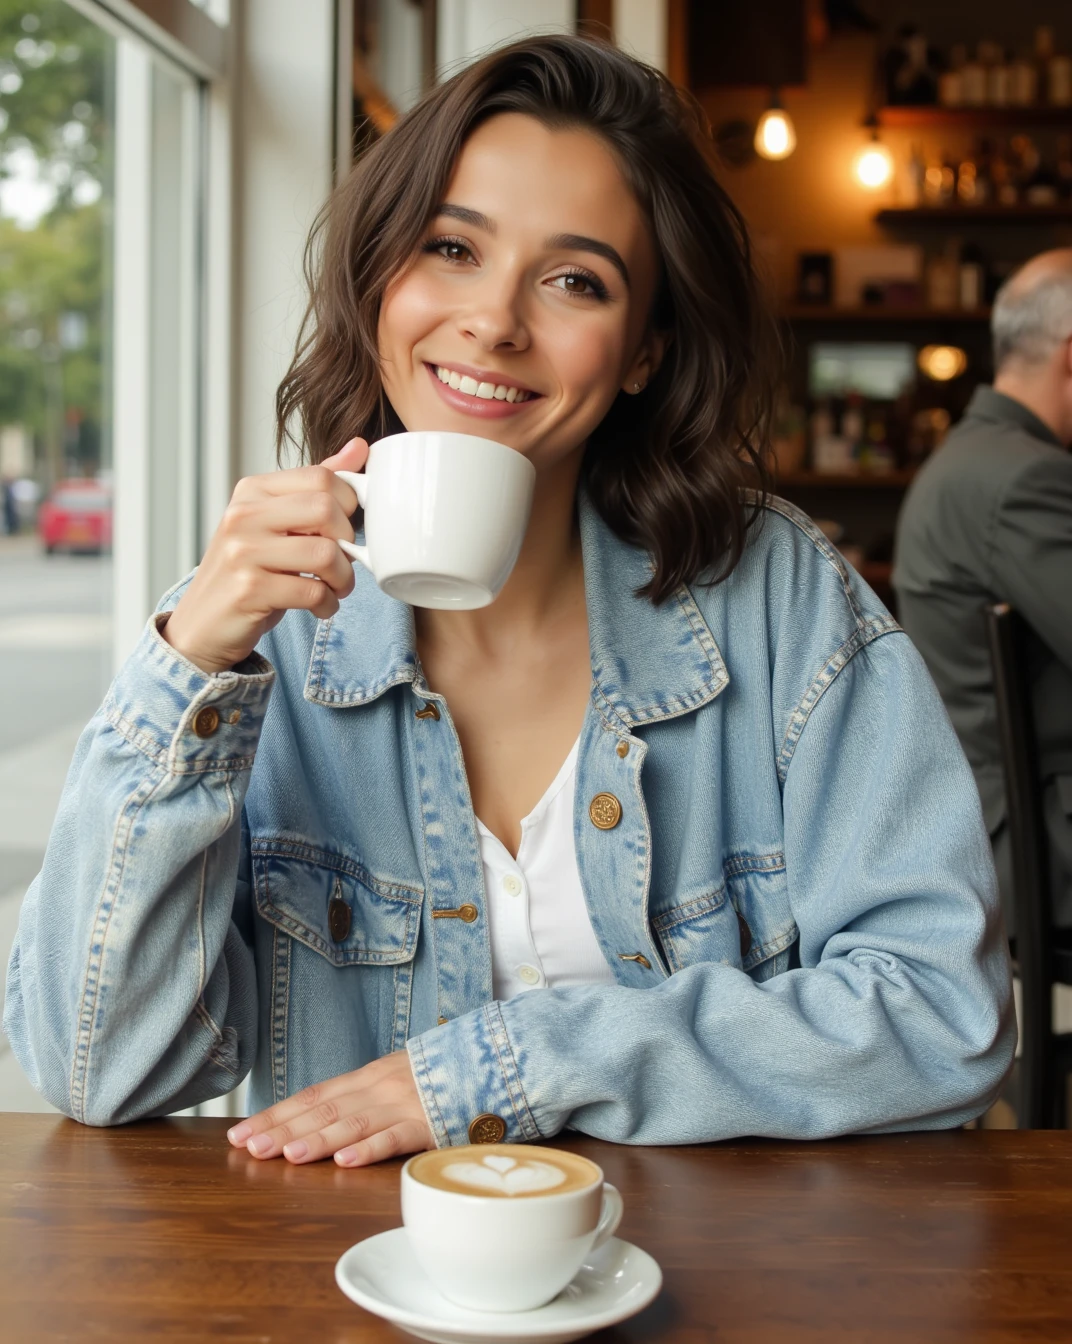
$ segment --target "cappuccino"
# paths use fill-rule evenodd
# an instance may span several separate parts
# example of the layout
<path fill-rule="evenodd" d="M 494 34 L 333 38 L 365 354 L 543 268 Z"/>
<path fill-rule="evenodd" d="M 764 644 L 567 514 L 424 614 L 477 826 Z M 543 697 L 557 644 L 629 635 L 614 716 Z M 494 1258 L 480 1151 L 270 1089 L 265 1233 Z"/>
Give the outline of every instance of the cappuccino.
<path fill-rule="evenodd" d="M 595 1164 L 580 1156 L 559 1150 L 523 1145 L 497 1145 L 473 1145 L 426 1152 L 410 1160 L 409 1172 L 413 1179 L 427 1186 L 452 1193 L 514 1200 L 566 1194 L 602 1183 L 602 1173 Z"/>

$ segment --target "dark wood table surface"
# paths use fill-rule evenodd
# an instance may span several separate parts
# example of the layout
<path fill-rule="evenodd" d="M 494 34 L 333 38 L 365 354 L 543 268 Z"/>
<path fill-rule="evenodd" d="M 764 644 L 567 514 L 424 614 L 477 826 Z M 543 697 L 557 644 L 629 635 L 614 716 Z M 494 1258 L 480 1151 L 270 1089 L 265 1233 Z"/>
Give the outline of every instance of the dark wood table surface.
<path fill-rule="evenodd" d="M 801 1343 L 1072 1340 L 1072 1132 L 958 1131 L 801 1144 L 757 1140 L 690 1148 L 634 1149 L 570 1137 L 562 1145 L 596 1159 L 626 1199 L 621 1234 L 654 1254 L 666 1275 L 660 1298 L 633 1320 L 590 1337 L 602 1344 L 794 1341 Z M 333 1264 L 348 1245 L 399 1224 L 398 1162 L 360 1171 L 258 1162 L 226 1145 L 224 1120 L 175 1119 L 97 1131 L 54 1117 L 4 1114 L 0 1116 L 0 1336 L 3 1341 L 309 1341 L 401 1344 L 403 1336 L 349 1302 L 334 1285 Z"/>

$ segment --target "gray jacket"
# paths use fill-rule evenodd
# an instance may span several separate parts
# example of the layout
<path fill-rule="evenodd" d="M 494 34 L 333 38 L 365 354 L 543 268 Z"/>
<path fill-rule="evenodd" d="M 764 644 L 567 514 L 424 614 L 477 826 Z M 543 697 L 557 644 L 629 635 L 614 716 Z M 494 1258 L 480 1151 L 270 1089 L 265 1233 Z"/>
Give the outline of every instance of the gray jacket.
<path fill-rule="evenodd" d="M 894 576 L 901 622 L 922 653 L 939 688 L 977 780 L 1008 912 L 1008 859 L 1000 746 L 982 607 L 1003 599 L 1018 609 L 1032 628 L 1034 703 L 1051 846 L 1056 913 L 1059 924 L 1072 925 L 1072 456 L 1043 422 L 1018 401 L 981 386 L 941 450 L 922 469 L 908 493 L 899 521 Z"/>

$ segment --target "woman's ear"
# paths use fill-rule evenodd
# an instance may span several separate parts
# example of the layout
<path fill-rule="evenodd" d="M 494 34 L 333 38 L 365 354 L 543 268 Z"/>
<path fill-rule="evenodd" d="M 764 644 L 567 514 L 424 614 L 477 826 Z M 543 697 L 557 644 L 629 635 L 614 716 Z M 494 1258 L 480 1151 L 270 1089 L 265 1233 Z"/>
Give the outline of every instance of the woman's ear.
<path fill-rule="evenodd" d="M 644 389 L 658 371 L 666 352 L 672 342 L 672 333 L 652 330 L 645 337 L 622 383 L 622 390 L 631 395 L 637 394 Z"/>

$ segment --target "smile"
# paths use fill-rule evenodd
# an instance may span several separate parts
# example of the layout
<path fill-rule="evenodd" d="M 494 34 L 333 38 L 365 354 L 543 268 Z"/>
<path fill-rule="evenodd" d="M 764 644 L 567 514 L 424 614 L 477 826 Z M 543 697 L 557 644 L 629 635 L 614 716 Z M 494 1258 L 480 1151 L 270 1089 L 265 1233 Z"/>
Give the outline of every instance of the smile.
<path fill-rule="evenodd" d="M 482 416 L 497 417 L 514 413 L 525 405 L 541 399 L 541 394 L 511 382 L 502 382 L 492 373 L 470 368 L 452 368 L 448 366 L 426 363 L 426 367 L 440 394 L 455 409 Z"/>
<path fill-rule="evenodd" d="M 443 366 L 432 366 L 439 380 L 453 389 L 486 400 L 505 400 L 511 403 L 530 399 L 534 395 L 527 390 L 511 384 L 493 383 L 489 381 L 479 381 L 474 377 L 460 373 Z"/>

